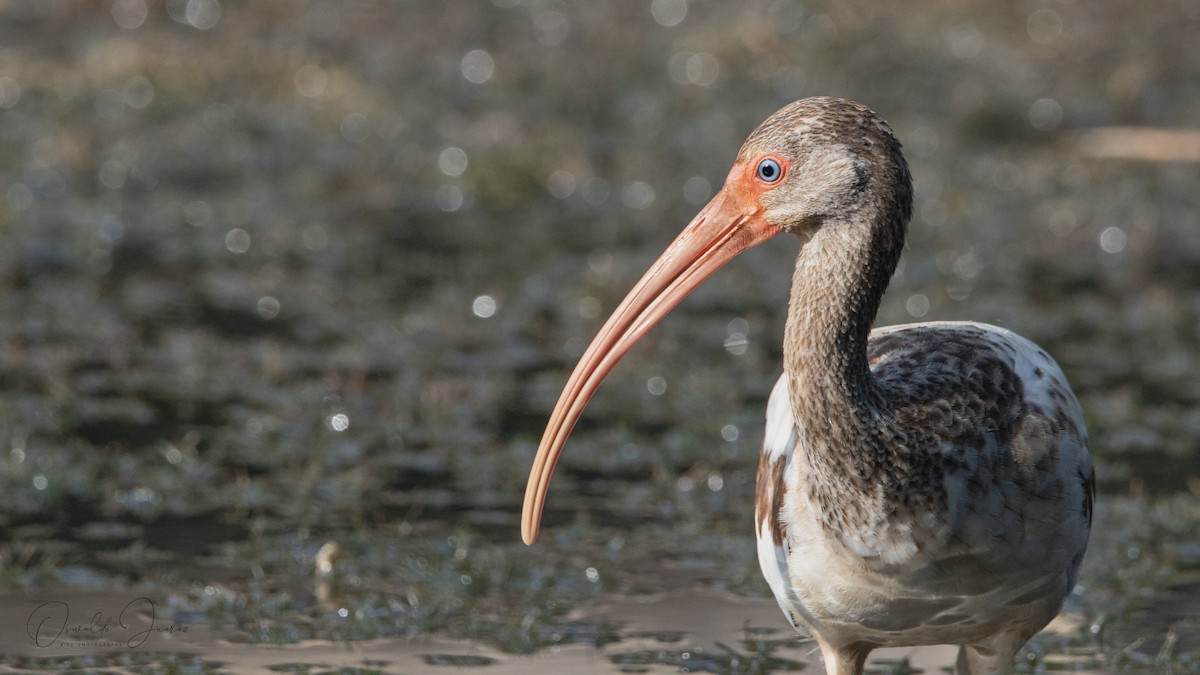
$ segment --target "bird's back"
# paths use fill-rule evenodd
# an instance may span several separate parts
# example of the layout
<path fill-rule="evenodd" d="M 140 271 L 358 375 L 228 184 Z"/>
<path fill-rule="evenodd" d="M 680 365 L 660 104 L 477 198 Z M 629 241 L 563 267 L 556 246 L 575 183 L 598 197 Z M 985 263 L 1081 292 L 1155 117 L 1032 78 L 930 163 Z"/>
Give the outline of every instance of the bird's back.
<path fill-rule="evenodd" d="M 759 555 L 763 570 L 786 614 L 830 642 L 899 645 L 977 642 L 996 634 L 1010 636 L 1017 647 L 1054 617 L 1074 583 L 1086 546 L 1090 523 L 1093 475 L 1080 408 L 1057 364 L 1035 344 L 1002 328 L 972 323 L 926 323 L 873 330 L 866 349 L 879 400 L 870 448 L 845 448 L 845 452 L 888 453 L 853 499 L 835 499 L 812 484 L 842 478 L 804 462 L 806 446 L 816 438 L 794 419 L 785 375 L 772 393 L 759 480 Z M 844 472 L 862 477 L 863 470 L 848 453 Z M 829 510 L 842 510 L 839 527 L 830 528 Z"/>

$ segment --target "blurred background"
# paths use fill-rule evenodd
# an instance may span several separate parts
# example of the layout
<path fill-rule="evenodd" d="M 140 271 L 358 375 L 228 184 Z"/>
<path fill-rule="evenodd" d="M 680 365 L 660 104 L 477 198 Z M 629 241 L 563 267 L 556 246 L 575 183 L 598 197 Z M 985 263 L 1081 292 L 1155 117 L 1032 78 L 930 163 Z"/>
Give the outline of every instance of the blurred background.
<path fill-rule="evenodd" d="M 1065 663 L 1098 671 L 1197 667 L 1200 626 L 1200 120 L 1200 1 L 838 2 L 816 0 L 595 2 L 513 0 L 468 3 L 167 0 L 0 0 L 0 600 L 97 592 L 153 597 L 160 620 L 196 625 L 233 644 L 450 637 L 505 655 L 584 644 L 613 666 L 681 668 L 692 640 L 672 624 L 647 637 L 605 617 L 606 605 L 669 590 L 773 605 L 756 563 L 750 514 L 766 396 L 780 370 L 782 330 L 795 243 L 782 237 L 735 260 L 677 309 L 607 380 L 570 440 L 549 497 L 542 539 L 531 549 L 519 544 L 519 504 L 536 442 L 566 376 L 595 330 L 650 262 L 719 187 L 743 138 L 767 115 L 798 97 L 832 94 L 865 102 L 893 124 L 912 166 L 918 195 L 908 246 L 878 323 L 964 318 L 1007 326 L 1039 342 L 1061 362 L 1086 410 L 1101 491 L 1092 543 L 1067 627 L 1038 637 L 1020 666 L 1033 672 Z M 798 646 L 780 615 L 704 662 L 711 672 L 774 672 L 800 667 L 777 651 Z M 0 661 L 18 667 L 34 658 L 8 649 Z"/>

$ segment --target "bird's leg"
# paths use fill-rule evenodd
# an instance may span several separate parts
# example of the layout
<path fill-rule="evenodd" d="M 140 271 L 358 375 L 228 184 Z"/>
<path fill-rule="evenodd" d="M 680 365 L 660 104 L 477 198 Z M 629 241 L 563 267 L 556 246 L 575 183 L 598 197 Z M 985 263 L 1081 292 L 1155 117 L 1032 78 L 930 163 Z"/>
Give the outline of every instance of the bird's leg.
<path fill-rule="evenodd" d="M 1011 632 L 998 634 L 980 642 L 960 646 L 956 662 L 955 675 L 1001 675 L 1008 672 L 1016 653 L 1030 636 L 1026 635 L 1022 636 Z"/>
<path fill-rule="evenodd" d="M 835 648 L 820 637 L 816 637 L 825 665 L 827 675 L 863 675 L 865 662 L 872 648 L 873 647 L 859 643 Z"/>

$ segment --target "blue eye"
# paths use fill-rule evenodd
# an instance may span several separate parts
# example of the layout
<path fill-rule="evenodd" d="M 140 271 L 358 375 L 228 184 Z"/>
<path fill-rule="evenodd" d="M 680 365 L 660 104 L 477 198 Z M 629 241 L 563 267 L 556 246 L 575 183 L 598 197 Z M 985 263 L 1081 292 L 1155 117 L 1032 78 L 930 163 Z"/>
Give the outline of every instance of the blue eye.
<path fill-rule="evenodd" d="M 756 170 L 757 177 L 767 183 L 773 183 L 779 180 L 782 175 L 782 168 L 777 160 L 770 158 L 764 158 L 759 163 Z"/>

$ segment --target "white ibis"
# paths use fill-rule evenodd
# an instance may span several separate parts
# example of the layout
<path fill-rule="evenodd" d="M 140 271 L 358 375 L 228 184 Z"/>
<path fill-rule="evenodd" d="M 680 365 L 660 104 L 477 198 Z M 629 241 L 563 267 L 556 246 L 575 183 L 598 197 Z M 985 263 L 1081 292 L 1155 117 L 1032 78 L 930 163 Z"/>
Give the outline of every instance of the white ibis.
<path fill-rule="evenodd" d="M 630 347 L 696 286 L 735 255 L 784 231 L 800 238 L 784 338 L 784 371 L 770 397 L 757 482 L 756 529 L 761 569 L 790 623 L 815 637 L 830 675 L 861 674 L 868 654 L 876 647 L 958 644 L 957 673 L 1005 673 L 1018 649 L 1054 617 L 1073 587 L 1088 541 L 1094 492 L 1094 476 L 1081 409 L 1055 360 L 1035 344 L 1003 328 L 965 321 L 870 328 L 901 253 L 912 206 L 911 178 L 898 141 L 887 123 L 861 104 L 827 97 L 793 102 L 767 119 L 746 140 L 723 187 L 658 259 L 606 322 L 577 365 L 553 412 L 533 464 L 524 502 L 521 533 L 526 544 L 535 541 L 551 474 L 569 433 L 605 376 Z"/>

